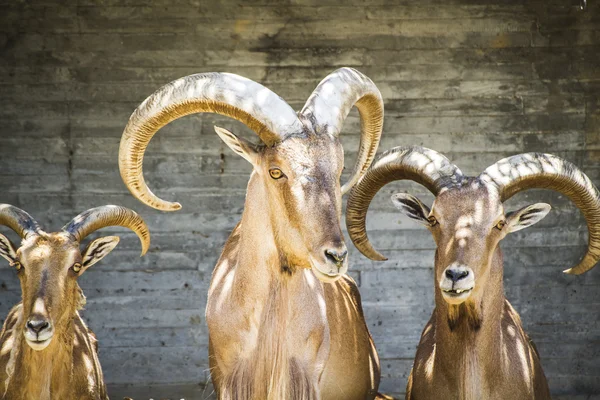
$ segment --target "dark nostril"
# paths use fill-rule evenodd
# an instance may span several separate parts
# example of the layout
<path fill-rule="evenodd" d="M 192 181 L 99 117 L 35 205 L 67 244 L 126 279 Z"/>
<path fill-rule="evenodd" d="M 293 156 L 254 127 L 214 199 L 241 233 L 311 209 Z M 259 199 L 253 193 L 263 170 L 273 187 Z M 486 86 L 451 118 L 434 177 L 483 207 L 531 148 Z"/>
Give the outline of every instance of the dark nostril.
<path fill-rule="evenodd" d="M 49 323 L 47 321 L 43 320 L 31 320 L 27 322 L 27 327 L 31 330 L 37 333 L 38 333 L 45 329 L 49 327 Z"/>
<path fill-rule="evenodd" d="M 326 250 L 325 253 L 326 254 L 326 258 L 330 260 L 332 262 L 337 264 L 342 263 L 345 259 L 347 255 L 347 250 L 338 251 L 332 250 Z"/>
<path fill-rule="evenodd" d="M 459 270 L 447 269 L 445 273 L 447 278 L 451 279 L 454 283 L 461 279 L 465 278 L 469 274 L 468 270 Z"/>

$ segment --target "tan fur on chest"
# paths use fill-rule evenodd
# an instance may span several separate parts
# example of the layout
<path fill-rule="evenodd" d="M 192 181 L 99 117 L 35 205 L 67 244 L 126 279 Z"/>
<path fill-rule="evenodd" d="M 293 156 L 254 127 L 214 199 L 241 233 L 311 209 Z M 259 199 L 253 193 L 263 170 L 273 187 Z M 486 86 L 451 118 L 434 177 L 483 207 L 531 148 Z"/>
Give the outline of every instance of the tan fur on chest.
<path fill-rule="evenodd" d="M 290 286 L 295 286 L 289 282 L 284 284 L 271 286 L 269 295 L 263 304 L 249 307 L 244 313 L 245 317 L 238 325 L 237 335 L 228 340 L 222 338 L 215 338 L 215 342 L 221 345 L 220 354 L 225 355 L 221 358 L 220 369 L 223 373 L 222 398 L 273 399 L 291 398 L 298 399 L 317 399 L 318 378 L 323 368 L 324 359 L 318 357 L 328 332 L 326 325 L 326 308 L 319 309 L 319 300 L 311 304 L 297 304 L 297 290 L 292 297 Z M 310 315 L 321 315 L 322 323 L 314 326 L 308 326 L 301 316 L 307 312 L 306 306 L 315 311 Z M 294 279 L 303 279 L 300 275 Z"/>

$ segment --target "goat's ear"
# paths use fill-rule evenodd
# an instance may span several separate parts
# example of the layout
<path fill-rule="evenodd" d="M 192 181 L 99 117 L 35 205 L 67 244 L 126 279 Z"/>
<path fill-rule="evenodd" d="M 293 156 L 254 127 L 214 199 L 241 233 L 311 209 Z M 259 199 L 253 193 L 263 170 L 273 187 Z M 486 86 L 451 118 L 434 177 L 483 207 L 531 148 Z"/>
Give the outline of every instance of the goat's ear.
<path fill-rule="evenodd" d="M 11 264 L 15 262 L 17 258 L 15 246 L 12 243 L 8 238 L 1 234 L 0 235 L 0 255 L 7 260 Z"/>
<path fill-rule="evenodd" d="M 419 222 L 427 226 L 432 226 L 428 218 L 430 211 L 429 207 L 425 205 L 417 198 L 407 193 L 397 193 L 391 196 L 392 203 L 403 213 L 410 218 Z"/>
<path fill-rule="evenodd" d="M 537 203 L 521 208 L 520 210 L 508 213 L 506 219 L 507 222 L 506 227 L 509 232 L 515 232 L 533 225 L 543 219 L 548 214 L 551 209 L 551 205 L 544 203 Z"/>
<path fill-rule="evenodd" d="M 232 149 L 236 153 L 248 161 L 253 165 L 257 165 L 258 153 L 258 147 L 252 143 L 242 138 L 238 137 L 231 132 L 223 128 L 215 126 L 215 131 L 228 147 Z"/>
<path fill-rule="evenodd" d="M 107 255 L 116 247 L 119 242 L 119 237 L 115 236 L 108 236 L 104 237 L 98 238 L 90 242 L 82 254 L 82 271 L 81 273 L 99 261 Z"/>

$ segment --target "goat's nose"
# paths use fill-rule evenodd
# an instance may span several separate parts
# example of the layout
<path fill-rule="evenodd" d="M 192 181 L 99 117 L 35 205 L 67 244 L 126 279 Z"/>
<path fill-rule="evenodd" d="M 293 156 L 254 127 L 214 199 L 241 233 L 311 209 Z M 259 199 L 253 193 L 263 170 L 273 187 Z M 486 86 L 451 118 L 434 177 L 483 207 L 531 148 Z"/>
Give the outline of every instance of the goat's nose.
<path fill-rule="evenodd" d="M 455 269 L 448 268 L 445 273 L 446 277 L 455 282 L 468 276 L 469 272 L 467 271 L 469 270 Z"/>
<path fill-rule="evenodd" d="M 38 334 L 45 329 L 49 328 L 49 323 L 47 320 L 43 319 L 32 319 L 27 322 L 27 328 L 34 332 Z"/>
<path fill-rule="evenodd" d="M 325 254 L 327 259 L 332 262 L 336 264 L 341 264 L 345 261 L 348 252 L 346 248 L 341 248 L 343 249 L 329 249 L 325 250 Z"/>

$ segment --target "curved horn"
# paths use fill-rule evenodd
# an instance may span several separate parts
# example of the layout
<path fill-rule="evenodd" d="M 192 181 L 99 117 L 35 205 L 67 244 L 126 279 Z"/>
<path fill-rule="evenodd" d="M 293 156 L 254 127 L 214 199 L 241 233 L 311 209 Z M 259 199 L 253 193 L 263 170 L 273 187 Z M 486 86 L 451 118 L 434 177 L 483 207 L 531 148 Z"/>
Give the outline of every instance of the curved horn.
<path fill-rule="evenodd" d="M 404 146 L 394 148 L 383 153 L 359 180 L 355 187 L 351 190 L 347 205 L 346 216 L 347 228 L 351 239 L 356 247 L 367 257 L 374 260 L 382 261 L 387 259 L 373 247 L 369 240 L 366 229 L 366 217 L 369 205 L 376 194 L 384 185 L 396 180 L 412 180 L 424 186 L 436 196 L 443 188 L 459 183 L 463 177 L 462 172 L 443 155 L 433 150 L 417 146 Z"/>
<path fill-rule="evenodd" d="M 112 205 L 108 205 L 90 209 L 81 213 L 63 227 L 63 231 L 69 233 L 78 241 L 80 241 L 93 232 L 99 229 L 110 226 L 119 226 L 131 229 L 137 235 L 141 242 L 142 248 L 142 257 L 147 251 L 150 244 L 150 234 L 147 226 L 143 219 L 136 213 L 128 208 Z"/>
<path fill-rule="evenodd" d="M 8 204 L 0 204 L 0 225 L 4 225 L 8 227 L 18 234 L 22 238 L 24 239 L 31 234 L 35 234 L 42 229 L 39 225 L 28 213 L 23 210 Z"/>
<path fill-rule="evenodd" d="M 525 153 L 503 159 L 489 167 L 480 175 L 480 179 L 495 184 L 498 188 L 503 202 L 520 192 L 524 190 L 537 188 L 554 190 L 568 197 L 582 211 L 587 223 L 589 236 L 587 253 L 578 265 L 563 272 L 570 274 L 581 274 L 593 268 L 600 258 L 600 194 L 597 188 L 583 172 L 573 164 L 554 155 L 537 153 Z"/>
<path fill-rule="evenodd" d="M 119 152 L 119 165 L 122 178 L 133 195 L 145 204 L 160 210 L 173 211 L 181 208 L 181 204 L 164 201 L 152 193 L 145 183 L 142 170 L 143 159 L 145 150 L 152 137 L 161 127 L 178 118 L 192 113 L 209 112 L 221 114 L 239 120 L 255 131 L 265 144 L 272 145 L 291 134 L 303 132 L 304 128 L 293 109 L 280 97 L 265 87 L 253 81 L 234 74 L 222 73 L 203 73 L 180 78 L 162 87 L 146 99 L 132 114 L 122 136 Z"/>
<path fill-rule="evenodd" d="M 358 180 L 374 159 L 379 143 L 383 125 L 384 108 L 381 93 L 370 79 L 358 71 L 352 68 L 342 68 L 335 71 L 322 80 L 307 101 L 300 114 L 308 119 L 312 124 L 316 132 L 328 133 L 336 136 L 340 133 L 343 123 L 352 107 L 356 106 L 359 112 L 361 121 L 361 135 L 358 156 L 350 178 L 342 187 L 342 194 L 346 193 Z"/>

